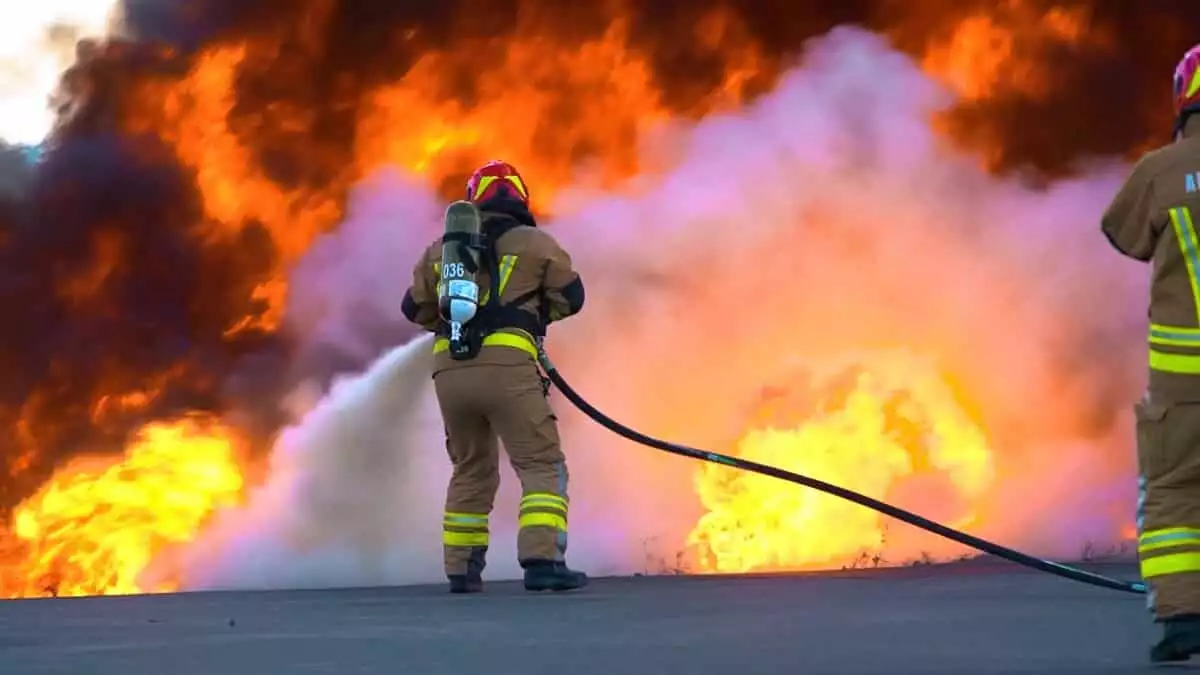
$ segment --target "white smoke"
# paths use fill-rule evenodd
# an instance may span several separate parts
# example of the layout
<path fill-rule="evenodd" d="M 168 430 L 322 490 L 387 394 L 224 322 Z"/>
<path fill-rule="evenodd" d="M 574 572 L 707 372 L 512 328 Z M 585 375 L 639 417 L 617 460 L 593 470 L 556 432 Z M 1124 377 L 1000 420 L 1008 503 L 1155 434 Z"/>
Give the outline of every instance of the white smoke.
<path fill-rule="evenodd" d="M 438 483 L 446 472 L 431 449 L 436 449 L 437 410 L 429 398 L 430 336 L 423 336 L 383 354 L 364 374 L 338 379 L 323 400 L 305 414 L 299 424 L 284 429 L 271 456 L 269 480 L 252 494 L 245 509 L 226 513 L 192 550 L 187 577 L 191 588 L 255 587 L 260 588 L 412 583 L 427 580 L 439 569 L 438 550 L 421 542 L 438 540 Z"/>
<path fill-rule="evenodd" d="M 563 371 L 585 396 L 617 418 L 656 436 L 724 451 L 744 432 L 746 414 L 764 384 L 787 384 L 790 365 L 848 349 L 903 345 L 935 354 L 979 406 L 998 460 L 997 483 L 977 512 L 983 523 L 976 532 L 1046 555 L 1072 557 L 1089 541 L 1112 539 L 1133 498 L 1127 405 L 1138 392 L 1139 307 L 1145 290 L 1139 270 L 1106 249 L 1096 219 L 1126 169 L 1111 165 L 1042 193 L 986 175 L 973 159 L 946 147 L 928 123 L 951 99 L 911 61 L 870 33 L 842 28 L 811 44 L 803 66 L 783 78 L 776 91 L 742 112 L 664 130 L 646 152 L 674 158 L 669 172 L 633 179 L 636 195 L 563 194 L 552 230 L 572 253 L 589 291 L 584 313 L 553 328 L 548 346 Z M 230 515 L 199 548 L 206 553 L 191 586 L 277 587 L 434 581 L 441 579 L 439 525 L 448 466 L 428 372 L 426 339 L 386 353 L 365 374 L 339 384 L 278 441 L 268 482 L 245 511 Z M 437 234 L 441 207 L 429 187 L 401 174 L 383 173 L 356 191 L 346 224 L 313 250 L 297 272 L 290 308 L 294 328 L 303 338 L 360 355 L 379 352 L 363 325 L 399 325 L 399 301 L 417 255 Z M 592 573 L 631 573 L 673 561 L 701 511 L 693 490 L 695 464 L 622 441 L 573 412 L 555 395 L 571 472 L 571 562 Z M 513 536 L 515 480 L 506 466 L 497 510 L 489 577 L 515 575 Z M 931 537 L 912 536 L 889 559 L 929 550 Z M 937 512 L 915 489 L 908 507 Z M 1115 427 L 1092 428 L 1091 416 L 1120 419 Z"/>
<path fill-rule="evenodd" d="M 315 384 L 303 381 L 283 403 L 296 420 L 282 432 L 271 453 L 267 482 L 253 492 L 245 508 L 225 513 L 178 560 L 174 557 L 145 576 L 149 583 L 169 565 L 182 565 L 188 589 L 329 587 L 421 583 L 442 580 L 440 530 L 445 488 L 450 472 L 442 424 L 431 384 L 430 335 L 420 335 L 372 360 L 380 335 L 404 326 L 399 304 L 416 257 L 440 231 L 441 208 L 430 188 L 412 176 L 387 169 L 360 185 L 351 198 L 346 220 L 336 232 L 319 239 L 293 273 L 288 323 L 310 350 L 333 348 L 350 360 L 370 361 L 363 372 L 338 375 L 323 398 Z M 502 462 L 503 485 L 497 499 L 488 578 L 517 578 L 515 527 L 518 497 L 515 474 Z M 571 546 L 586 556 L 596 546 L 585 536 Z"/>

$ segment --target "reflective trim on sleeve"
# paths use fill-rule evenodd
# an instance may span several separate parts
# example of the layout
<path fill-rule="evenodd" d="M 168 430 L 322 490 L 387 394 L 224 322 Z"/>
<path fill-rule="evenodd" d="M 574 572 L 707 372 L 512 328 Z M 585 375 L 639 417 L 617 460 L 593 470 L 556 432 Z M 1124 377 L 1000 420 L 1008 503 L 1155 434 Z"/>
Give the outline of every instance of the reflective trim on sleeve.
<path fill-rule="evenodd" d="M 1170 373 L 1191 375 L 1200 374 L 1200 356 L 1195 355 L 1173 354 L 1151 349 L 1149 353 L 1149 367 L 1153 370 Z"/>
<path fill-rule="evenodd" d="M 1188 347 L 1200 347 L 1200 328 L 1192 328 L 1168 326 L 1156 324 L 1151 324 L 1149 334 L 1149 341 L 1153 344 Z"/>

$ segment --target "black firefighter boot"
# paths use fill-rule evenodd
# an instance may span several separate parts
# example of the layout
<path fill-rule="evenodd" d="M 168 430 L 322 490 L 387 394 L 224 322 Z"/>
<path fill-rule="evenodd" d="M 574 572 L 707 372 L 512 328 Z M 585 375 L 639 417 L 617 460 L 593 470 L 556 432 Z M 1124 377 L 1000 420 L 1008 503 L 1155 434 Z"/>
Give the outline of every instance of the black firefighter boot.
<path fill-rule="evenodd" d="M 477 548 L 472 551 L 468 562 L 466 575 L 448 575 L 451 594 L 475 593 L 483 591 L 482 571 L 485 565 L 484 561 L 487 548 Z"/>
<path fill-rule="evenodd" d="M 1158 663 L 1187 661 L 1191 656 L 1200 654 L 1200 616 L 1190 615 L 1171 618 L 1163 621 L 1164 626 L 1162 639 L 1151 649 L 1150 658 L 1152 662 Z"/>
<path fill-rule="evenodd" d="M 520 562 L 524 572 L 524 588 L 529 591 L 565 591 L 581 588 L 587 585 L 588 578 L 585 572 L 569 569 L 564 562 L 559 561 L 532 559 Z"/>
<path fill-rule="evenodd" d="M 463 575 L 448 575 L 450 593 L 456 594 L 473 593 L 481 592 L 483 590 L 482 577 L 470 574 Z"/>

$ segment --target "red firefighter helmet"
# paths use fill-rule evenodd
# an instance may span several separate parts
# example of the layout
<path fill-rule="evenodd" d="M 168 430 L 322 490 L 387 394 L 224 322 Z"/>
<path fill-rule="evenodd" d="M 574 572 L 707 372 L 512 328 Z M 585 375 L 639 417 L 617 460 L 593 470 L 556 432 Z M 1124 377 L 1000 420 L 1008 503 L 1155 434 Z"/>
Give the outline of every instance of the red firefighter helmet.
<path fill-rule="evenodd" d="M 1176 68 L 1174 76 L 1174 112 L 1179 121 L 1188 114 L 1200 112 L 1200 43 L 1186 53 Z"/>
<path fill-rule="evenodd" d="M 467 183 L 466 199 L 476 204 L 482 203 L 495 197 L 506 196 L 519 201 L 528 206 L 530 197 L 528 187 L 514 166 L 504 161 L 492 160 L 474 172 Z"/>

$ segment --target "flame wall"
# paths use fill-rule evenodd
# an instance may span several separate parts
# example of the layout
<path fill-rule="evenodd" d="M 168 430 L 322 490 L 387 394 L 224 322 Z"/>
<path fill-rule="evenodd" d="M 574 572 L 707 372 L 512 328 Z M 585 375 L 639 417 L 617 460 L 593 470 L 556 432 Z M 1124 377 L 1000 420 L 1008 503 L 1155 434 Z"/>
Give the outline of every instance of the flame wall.
<path fill-rule="evenodd" d="M 657 177 L 687 156 L 670 131 L 681 123 L 734 112 L 777 88 L 807 40 L 841 24 L 856 23 L 884 36 L 958 96 L 946 110 L 933 105 L 933 145 L 956 149 L 990 172 L 1036 185 L 1080 176 L 1093 157 L 1127 158 L 1167 138 L 1169 78 L 1174 61 L 1195 38 L 1185 28 L 1200 22 L 1200 6 L 1167 1 L 1133 11 L 1122 3 L 946 0 L 807 3 L 803 12 L 788 3 L 602 2 L 582 8 L 547 2 L 450 2 L 422 5 L 314 1 L 125 1 L 120 38 L 81 43 L 56 100 L 60 112 L 43 161 L 33 168 L 5 151 L 0 206 L 0 301 L 8 321 L 1 348 L 0 422 L 10 432 L 0 435 L 0 514 L 31 494 L 72 455 L 117 453 L 144 423 L 207 411 L 236 424 L 260 457 L 285 417 L 278 402 L 302 380 L 324 385 L 335 370 L 358 368 L 412 331 L 372 310 L 293 296 L 288 282 L 321 273 L 308 254 L 314 241 L 344 220 L 348 193 L 383 166 L 401 166 L 449 198 L 475 163 L 499 155 L 519 164 L 535 188 L 536 207 L 572 245 L 600 249 L 612 226 L 582 212 L 607 213 L 661 238 L 661 221 L 645 222 L 595 195 L 671 192 Z M 925 248 L 968 275 L 980 265 L 1045 280 L 1064 268 L 1054 214 L 1088 229 L 1105 189 L 1063 181 L 1041 196 L 1016 183 L 1000 183 L 998 205 L 979 214 L 954 203 L 935 213 L 918 213 L 968 242 L 948 249 Z M 1087 366 L 1106 346 L 1072 332 L 1046 337 L 1036 362 L 1055 373 L 1055 387 L 1032 387 L 1040 396 L 1079 398 L 1064 422 L 1028 423 L 1016 412 L 978 403 L 1013 431 L 1086 440 L 1114 432 L 1136 374 L 1136 361 L 1123 361 L 1115 386 Z M 880 65 L 877 84 L 848 88 L 835 109 L 848 123 L 909 108 Z M 1030 321 L 1041 327 L 1046 313 L 1070 316 L 1079 291 L 1015 281 L 1001 303 L 1020 304 L 1018 291 L 1050 298 Z M 893 147 L 902 131 L 863 123 L 845 138 L 849 163 Z M 702 283 L 692 268 L 659 270 L 634 255 L 619 263 L 632 279 L 681 287 Z M 1023 387 L 990 378 L 964 356 L 957 366 L 984 402 Z M 648 401 L 622 410 L 668 435 L 686 431 Z M 1136 328 L 1085 311 L 1076 317 L 1120 345 Z M 940 285 L 915 283 L 910 299 L 970 309 Z M 848 217 L 836 198 L 804 206 L 818 222 Z M 662 220 L 715 198 L 703 195 L 659 207 Z M 741 303 L 732 291 L 713 292 L 712 302 Z M 599 395 L 618 391 L 584 373 Z M 722 145 L 719 116 L 706 143 Z M 629 309 L 599 316 L 625 321 L 637 316 Z M 958 189 L 932 193 L 951 202 L 962 197 Z M 718 409 L 717 400 L 691 402 L 699 410 Z M 825 142 L 815 131 L 798 151 Z M 755 164 L 730 163 L 731 170 L 758 172 Z M 408 221 L 416 240 L 433 234 Z M 746 366 L 736 358 L 720 368 Z"/>

